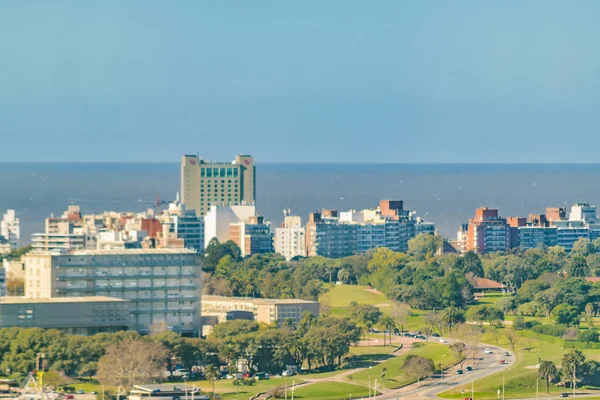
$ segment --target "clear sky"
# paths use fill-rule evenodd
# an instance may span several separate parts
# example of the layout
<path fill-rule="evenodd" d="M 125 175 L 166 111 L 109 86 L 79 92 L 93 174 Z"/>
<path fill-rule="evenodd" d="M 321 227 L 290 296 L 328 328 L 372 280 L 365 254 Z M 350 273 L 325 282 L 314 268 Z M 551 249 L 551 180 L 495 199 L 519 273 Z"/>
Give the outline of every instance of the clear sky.
<path fill-rule="evenodd" d="M 198 153 L 206 159 L 231 160 L 237 153 L 252 153 L 258 161 L 335 162 L 600 162 L 600 1 L 505 0 L 499 1 L 354 0 L 152 1 L 148 0 L 56 1 L 0 0 L 0 161 L 178 161 L 182 153 Z"/>

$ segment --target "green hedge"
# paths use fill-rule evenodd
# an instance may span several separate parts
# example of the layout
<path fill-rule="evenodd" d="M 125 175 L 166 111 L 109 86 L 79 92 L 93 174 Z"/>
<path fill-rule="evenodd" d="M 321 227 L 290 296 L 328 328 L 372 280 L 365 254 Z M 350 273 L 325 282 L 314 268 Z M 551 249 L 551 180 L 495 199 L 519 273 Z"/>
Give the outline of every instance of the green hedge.
<path fill-rule="evenodd" d="M 561 338 L 548 335 L 540 334 L 535 332 L 522 330 L 523 331 L 519 331 L 520 336 L 537 339 L 549 343 L 558 344 L 564 348 L 589 349 L 600 349 L 600 343 L 592 343 L 582 342 L 566 341 Z"/>

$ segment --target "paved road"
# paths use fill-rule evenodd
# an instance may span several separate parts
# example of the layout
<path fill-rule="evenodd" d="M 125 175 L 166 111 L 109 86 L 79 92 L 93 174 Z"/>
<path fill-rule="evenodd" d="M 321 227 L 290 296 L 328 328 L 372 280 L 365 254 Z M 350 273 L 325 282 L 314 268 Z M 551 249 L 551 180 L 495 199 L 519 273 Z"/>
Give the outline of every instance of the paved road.
<path fill-rule="evenodd" d="M 470 360 L 465 362 L 464 367 L 471 365 L 473 366 L 473 371 L 465 371 L 463 375 L 456 375 L 456 370 L 458 367 L 449 369 L 443 378 L 431 378 L 421 382 L 421 385 L 413 384 L 397 390 L 377 389 L 383 394 L 376 399 L 416 398 L 431 399 L 436 399 L 438 394 L 451 389 L 456 386 L 464 385 L 493 374 L 500 372 L 514 364 L 515 360 L 514 355 L 508 356 L 504 356 L 508 350 L 500 347 L 486 344 L 481 344 L 480 356 L 484 359 L 477 362 L 474 366 Z M 466 390 L 464 397 L 471 397 L 470 390 Z M 488 348 L 494 353 L 486 354 L 483 350 Z M 506 360 L 508 364 L 500 364 L 500 360 Z"/>

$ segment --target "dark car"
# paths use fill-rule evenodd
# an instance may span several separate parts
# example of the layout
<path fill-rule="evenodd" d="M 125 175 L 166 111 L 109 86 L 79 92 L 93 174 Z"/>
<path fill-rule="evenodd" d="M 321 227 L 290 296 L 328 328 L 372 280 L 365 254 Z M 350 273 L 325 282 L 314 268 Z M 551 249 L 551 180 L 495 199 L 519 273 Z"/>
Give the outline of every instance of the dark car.
<path fill-rule="evenodd" d="M 434 337 L 438 337 L 441 336 L 437 333 L 433 333 L 432 336 Z"/>
<path fill-rule="evenodd" d="M 463 374 L 463 370 L 458 370 L 457 369 L 456 374 L 459 375 Z"/>
<path fill-rule="evenodd" d="M 464 369 L 467 371 L 472 371 L 472 367 L 470 366 L 468 366 Z"/>
<path fill-rule="evenodd" d="M 419 339 L 426 340 L 426 337 L 422 335 L 417 335 L 416 338 Z"/>
<path fill-rule="evenodd" d="M 564 398 L 569 397 L 569 394 L 565 392 L 563 393 L 561 393 L 560 397 Z"/>

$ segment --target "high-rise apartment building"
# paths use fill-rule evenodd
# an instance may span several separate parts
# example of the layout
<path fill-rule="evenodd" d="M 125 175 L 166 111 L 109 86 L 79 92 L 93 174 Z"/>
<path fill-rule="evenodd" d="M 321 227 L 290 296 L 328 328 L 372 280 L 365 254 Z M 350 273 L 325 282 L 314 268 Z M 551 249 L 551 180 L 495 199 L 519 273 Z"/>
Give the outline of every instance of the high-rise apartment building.
<path fill-rule="evenodd" d="M 306 250 L 305 229 L 302 225 L 301 218 L 300 216 L 293 216 L 286 213 L 282 227 L 275 229 L 275 251 L 285 257 L 288 261 L 296 257 L 306 257 Z"/>
<path fill-rule="evenodd" d="M 586 224 L 596 224 L 596 206 L 590 206 L 589 203 L 576 203 L 571 207 L 571 211 L 569 217 L 569 221 L 580 221 Z"/>
<path fill-rule="evenodd" d="M 20 219 L 16 215 L 15 210 L 7 210 L 0 222 L 0 237 L 3 237 L 10 245 L 11 249 L 15 249 L 19 247 L 20 241 Z"/>
<path fill-rule="evenodd" d="M 230 239 L 240 248 L 241 254 L 244 257 L 256 254 L 269 253 L 273 252 L 273 237 L 270 230 L 270 223 L 261 216 L 251 216 L 245 221 L 241 221 L 230 224 Z"/>
<path fill-rule="evenodd" d="M 499 217 L 497 209 L 492 209 L 485 207 L 477 208 L 475 217 L 470 219 L 468 225 L 466 251 L 472 251 L 483 254 L 489 252 L 504 252 L 511 248 L 511 240 L 510 227 L 507 223 L 506 219 Z"/>
<path fill-rule="evenodd" d="M 188 249 L 126 249 L 114 250 L 75 251 L 67 254 L 38 253 L 32 252 L 23 257 L 26 267 L 25 291 L 26 297 L 35 299 L 61 297 L 102 296 L 130 300 L 131 328 L 143 333 L 149 333 L 154 324 L 164 324 L 170 329 L 178 333 L 195 335 L 200 332 L 200 317 L 201 267 L 199 258 L 196 252 Z"/>
<path fill-rule="evenodd" d="M 228 206 L 247 204 L 254 204 L 256 194 L 255 169 L 253 157 L 248 155 L 238 155 L 232 163 L 218 163 L 205 161 L 196 155 L 184 155 L 181 162 L 181 185 L 182 201 L 188 209 L 194 210 L 198 216 L 204 216 L 213 205 Z"/>

